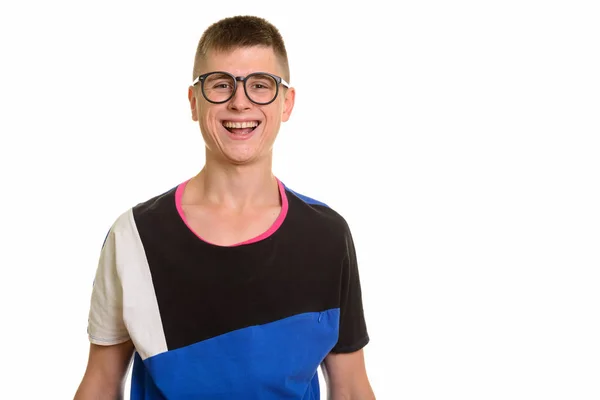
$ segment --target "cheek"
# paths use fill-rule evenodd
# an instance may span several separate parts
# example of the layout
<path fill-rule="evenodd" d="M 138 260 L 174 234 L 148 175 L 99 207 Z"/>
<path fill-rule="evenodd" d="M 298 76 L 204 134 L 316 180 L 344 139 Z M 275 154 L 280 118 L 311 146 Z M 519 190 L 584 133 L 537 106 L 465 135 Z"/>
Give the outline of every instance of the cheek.
<path fill-rule="evenodd" d="M 214 132 L 218 127 L 218 122 L 216 116 L 216 110 L 212 107 L 205 107 L 200 109 L 199 117 L 200 123 L 202 130 L 206 133 Z"/>
<path fill-rule="evenodd" d="M 279 104 L 277 104 L 267 110 L 265 110 L 265 113 L 266 121 L 268 121 L 269 129 L 278 129 L 278 128 L 282 121 L 282 111 L 283 111 Z"/>

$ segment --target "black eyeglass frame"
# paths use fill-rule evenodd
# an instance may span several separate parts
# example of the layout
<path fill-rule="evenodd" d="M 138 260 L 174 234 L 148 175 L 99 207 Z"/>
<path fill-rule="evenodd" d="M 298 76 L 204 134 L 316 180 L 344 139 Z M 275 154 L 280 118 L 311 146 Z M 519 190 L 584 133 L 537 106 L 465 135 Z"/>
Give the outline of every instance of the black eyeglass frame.
<path fill-rule="evenodd" d="M 200 81 L 201 85 L 201 90 L 204 98 L 209 102 L 215 104 L 222 104 L 231 100 L 237 91 L 237 82 L 243 82 L 243 86 L 246 97 L 253 103 L 259 105 L 268 105 L 278 98 L 280 84 L 289 89 L 290 84 L 280 77 L 276 75 L 266 72 L 254 72 L 244 77 L 242 76 L 234 76 L 233 74 L 223 71 L 212 71 L 199 76 L 193 81 L 192 86 L 196 86 Z M 246 81 L 251 77 L 255 76 L 257 75 L 267 75 L 274 79 L 276 83 L 276 91 L 275 95 L 271 101 L 263 103 L 252 100 L 248 94 L 246 86 Z M 226 100 L 220 101 L 213 101 L 209 99 L 204 90 L 204 83 L 206 78 L 213 74 L 223 74 L 229 76 L 233 79 L 234 85 L 232 93 Z"/>

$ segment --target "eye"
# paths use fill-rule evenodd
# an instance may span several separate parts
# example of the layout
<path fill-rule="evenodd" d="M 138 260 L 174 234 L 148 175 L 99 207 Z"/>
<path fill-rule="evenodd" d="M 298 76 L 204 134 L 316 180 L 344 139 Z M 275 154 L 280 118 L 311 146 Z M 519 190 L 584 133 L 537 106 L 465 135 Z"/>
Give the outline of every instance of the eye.
<path fill-rule="evenodd" d="M 207 76 L 204 85 L 205 89 L 219 91 L 223 91 L 232 90 L 234 84 L 233 80 L 230 76 L 220 73 L 214 73 Z"/>
<path fill-rule="evenodd" d="M 230 83 L 226 82 L 216 82 L 218 83 L 214 83 L 212 86 L 213 89 L 228 89 L 232 87 Z"/>
<path fill-rule="evenodd" d="M 252 90 L 255 91 L 273 90 L 276 84 L 274 79 L 267 75 L 260 74 L 258 75 L 254 75 L 249 78 L 247 82 L 247 87 Z"/>
<path fill-rule="evenodd" d="M 251 88 L 257 90 L 264 90 L 269 89 L 273 87 L 273 83 L 268 81 L 269 80 L 254 80 L 251 84 Z"/>

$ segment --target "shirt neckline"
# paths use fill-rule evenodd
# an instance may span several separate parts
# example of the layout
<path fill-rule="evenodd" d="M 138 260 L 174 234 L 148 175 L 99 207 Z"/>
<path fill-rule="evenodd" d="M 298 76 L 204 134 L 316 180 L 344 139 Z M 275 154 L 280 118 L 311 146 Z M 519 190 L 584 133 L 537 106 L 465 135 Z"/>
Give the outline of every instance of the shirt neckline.
<path fill-rule="evenodd" d="M 279 191 L 281 202 L 281 210 L 277 218 L 271 226 L 264 232 L 255 237 L 235 244 L 223 246 L 208 241 L 196 233 L 191 227 L 188 222 L 182 207 L 182 199 L 185 188 L 190 180 L 190 179 L 187 180 L 178 185 L 175 194 L 175 204 L 180 218 L 191 232 L 199 239 L 204 242 L 214 246 L 225 247 L 235 247 L 255 243 L 263 240 L 274 234 L 280 227 L 285 219 L 288 212 L 289 205 L 284 184 L 277 178 L 275 178 L 278 184 Z"/>

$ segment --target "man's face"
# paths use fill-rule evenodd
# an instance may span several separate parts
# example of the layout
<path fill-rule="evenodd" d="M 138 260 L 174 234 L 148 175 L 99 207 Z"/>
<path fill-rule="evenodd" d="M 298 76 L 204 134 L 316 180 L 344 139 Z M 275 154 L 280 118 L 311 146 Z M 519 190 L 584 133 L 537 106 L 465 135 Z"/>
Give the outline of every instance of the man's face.
<path fill-rule="evenodd" d="M 258 105 L 251 102 L 244 92 L 243 83 L 238 81 L 236 92 L 230 100 L 222 104 L 214 104 L 207 101 L 203 96 L 200 83 L 189 89 L 189 97 L 193 120 L 198 122 L 207 148 L 207 156 L 238 165 L 247 164 L 270 157 L 273 145 L 281 124 L 289 119 L 294 103 L 294 89 L 280 86 L 276 100 L 267 105 Z M 256 46 L 240 48 L 225 52 L 210 51 L 202 64 L 201 74 L 216 71 L 228 72 L 235 76 L 244 77 L 253 72 L 266 72 L 282 77 L 283 70 L 272 48 Z"/>

